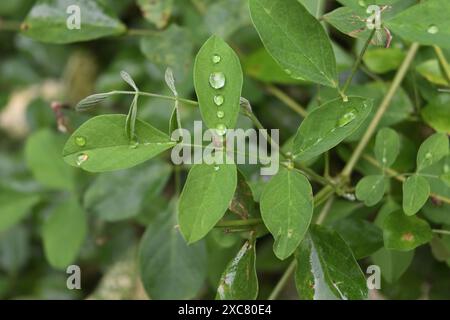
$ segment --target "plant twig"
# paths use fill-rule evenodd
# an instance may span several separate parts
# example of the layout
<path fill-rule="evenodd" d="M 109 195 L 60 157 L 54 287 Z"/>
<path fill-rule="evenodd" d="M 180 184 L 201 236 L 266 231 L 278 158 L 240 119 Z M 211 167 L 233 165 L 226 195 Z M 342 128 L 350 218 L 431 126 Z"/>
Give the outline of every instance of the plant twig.
<path fill-rule="evenodd" d="M 450 237 L 450 230 L 444 230 L 434 229 L 431 231 L 437 234 L 449 235 Z"/>
<path fill-rule="evenodd" d="M 267 87 L 266 85 L 266 90 L 271 94 L 277 98 L 292 110 L 304 118 L 306 117 L 307 113 L 307 112 L 304 107 L 303 107 L 297 102 L 281 90 L 274 86 L 270 85 L 268 85 Z"/>
<path fill-rule="evenodd" d="M 374 117 L 365 132 L 359 143 L 353 152 L 349 160 L 340 175 L 345 178 L 350 176 L 353 170 L 353 169 L 375 131 L 382 117 L 389 106 L 396 92 L 404 78 L 412 62 L 419 47 L 418 43 L 413 43 L 410 48 L 402 64 L 397 72 L 391 85 L 386 95 L 380 105 Z"/>
<path fill-rule="evenodd" d="M 352 68 L 351 73 L 347 79 L 341 91 L 344 95 L 351 83 L 353 78 L 361 63 L 363 57 L 366 51 L 370 44 L 375 33 L 376 29 L 373 29 L 365 43 L 364 46 L 358 56 Z"/>
<path fill-rule="evenodd" d="M 450 66 L 441 48 L 435 45 L 433 45 L 434 50 L 438 59 L 443 72 L 446 79 L 449 85 L 450 85 Z"/>

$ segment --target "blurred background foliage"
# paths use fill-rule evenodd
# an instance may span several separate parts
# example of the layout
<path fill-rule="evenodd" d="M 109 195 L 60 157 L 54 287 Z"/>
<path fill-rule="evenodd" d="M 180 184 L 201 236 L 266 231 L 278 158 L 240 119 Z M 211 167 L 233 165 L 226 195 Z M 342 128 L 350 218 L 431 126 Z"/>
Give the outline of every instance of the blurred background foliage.
<path fill-rule="evenodd" d="M 195 99 L 191 69 L 196 51 L 211 33 L 223 37 L 239 55 L 245 74 L 243 96 L 250 101 L 256 113 L 267 128 L 280 128 L 281 141 L 286 142 L 297 130 L 302 113 L 288 97 L 309 110 L 336 96 L 334 91 L 290 78 L 267 53 L 250 21 L 246 0 L 98 0 L 129 29 L 120 35 L 62 45 L 34 41 L 40 34 L 27 36 L 26 25 L 21 25 L 34 4 L 33 0 L 0 1 L 0 298 L 115 299 L 180 298 L 213 298 L 220 275 L 240 247 L 241 237 L 215 230 L 196 246 L 187 248 L 167 220 L 173 218 L 174 171 L 167 154 L 131 169 L 95 175 L 74 169 L 63 163 L 61 156 L 62 147 L 70 132 L 93 115 L 102 113 L 127 113 L 131 97 L 119 96 L 106 100 L 94 112 L 78 113 L 73 108 L 79 100 L 93 93 L 129 89 L 119 76 L 120 70 L 127 70 L 142 91 L 171 95 L 164 82 L 164 71 L 168 66 L 174 70 L 179 96 Z M 393 168 L 401 172 L 411 172 L 419 144 L 433 130 L 450 133 L 450 95 L 438 92 L 437 87 L 450 86 L 431 47 L 421 47 L 402 89 L 398 91 L 380 126 L 392 126 L 402 135 L 401 153 Z M 406 299 L 429 298 L 450 298 L 450 236 L 436 238 L 432 243 L 405 254 L 389 252 L 378 245 L 360 260 L 363 269 L 374 262 L 384 268 L 381 292 L 371 294 L 373 298 Z M 395 35 L 390 49 L 372 45 L 364 58 L 364 64 L 348 93 L 373 98 L 376 107 L 385 94 L 390 80 L 404 58 L 407 45 Z M 391 210 L 401 201 L 400 184 L 394 180 L 383 204 L 367 208 L 358 203 L 342 199 L 336 200 L 325 224 L 335 224 L 355 246 L 360 238 L 349 230 L 364 217 L 371 221 L 381 212 Z M 272 251 L 272 241 L 270 235 L 258 241 L 257 260 L 261 298 L 266 298 L 289 262 L 276 260 Z M 345 79 L 365 39 L 354 39 L 325 24 L 331 35 L 341 79 Z M 139 102 L 139 117 L 167 133 L 173 102 L 143 97 Z M 450 226 L 450 206 L 430 200 L 420 213 L 433 225 Z M 341 167 L 349 155 L 350 148 L 366 130 L 364 125 L 333 153 L 332 169 Z M 67 290 L 65 266 L 73 263 L 80 265 L 82 272 L 82 290 Z M 302 0 L 312 14 L 319 17 L 341 5 L 334 1 Z M 258 175 L 258 167 L 241 166 L 257 200 L 265 180 Z M 164 244 L 171 240 L 172 250 L 204 265 L 178 263 L 167 258 Z M 201 116 L 196 108 L 181 106 L 182 122 L 188 127 Z M 141 261 L 157 250 L 161 254 L 149 268 L 139 273 L 137 251 L 141 244 Z M 376 172 L 377 168 L 364 158 L 356 166 L 361 176 Z M 450 198 L 450 187 L 432 184 L 433 191 Z M 285 291 L 283 298 L 296 298 L 294 286 Z M 252 123 L 240 117 L 239 126 L 248 129 Z M 322 158 L 312 163 L 314 169 L 323 170 Z M 450 51 L 443 49 L 443 54 L 450 59 Z"/>

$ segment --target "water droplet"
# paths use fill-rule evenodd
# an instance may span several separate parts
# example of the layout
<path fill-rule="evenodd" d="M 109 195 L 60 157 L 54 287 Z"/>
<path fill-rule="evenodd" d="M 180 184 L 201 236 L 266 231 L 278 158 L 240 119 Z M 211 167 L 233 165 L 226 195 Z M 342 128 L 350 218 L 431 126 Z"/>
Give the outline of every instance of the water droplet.
<path fill-rule="evenodd" d="M 215 165 L 214 168 L 215 171 L 217 171 L 221 168 L 217 165 Z"/>
<path fill-rule="evenodd" d="M 89 158 L 87 154 L 80 154 L 77 158 L 76 162 L 77 166 L 81 166 L 81 164 L 85 162 Z"/>
<path fill-rule="evenodd" d="M 425 155 L 426 160 L 427 159 L 431 159 L 432 158 L 432 154 L 429 152 L 428 151 Z"/>
<path fill-rule="evenodd" d="M 432 24 L 428 27 L 427 32 L 431 34 L 435 34 L 439 32 L 439 28 L 436 25 Z"/>
<path fill-rule="evenodd" d="M 215 95 L 213 99 L 215 104 L 218 106 L 220 106 L 224 103 L 224 99 L 223 95 Z"/>
<path fill-rule="evenodd" d="M 75 143 L 79 146 L 81 147 L 85 145 L 86 144 L 86 140 L 85 138 L 81 136 L 77 136 L 76 138 L 75 136 Z"/>
<path fill-rule="evenodd" d="M 343 115 L 338 121 L 338 126 L 341 127 L 342 127 L 348 124 L 353 121 L 356 117 L 357 113 L 356 114 L 356 110 L 351 110 Z"/>
<path fill-rule="evenodd" d="M 227 129 L 225 125 L 223 124 L 218 124 L 216 127 L 216 132 L 219 136 L 223 136 L 226 133 Z"/>
<path fill-rule="evenodd" d="M 445 173 L 446 173 L 450 172 L 450 166 L 447 164 L 445 164 L 443 168 L 444 172 Z"/>
<path fill-rule="evenodd" d="M 217 54 L 214 54 L 212 58 L 212 62 L 215 64 L 219 63 L 221 60 L 221 56 Z"/>
<path fill-rule="evenodd" d="M 218 112 L 217 110 L 217 117 L 220 119 L 222 119 L 224 116 L 225 115 L 223 111 L 219 110 Z"/>
<path fill-rule="evenodd" d="M 358 3 L 361 7 L 366 7 L 366 4 L 364 0 L 359 0 Z"/>
<path fill-rule="evenodd" d="M 212 72 L 209 78 L 209 82 L 212 88 L 213 87 L 215 89 L 219 89 L 224 87 L 225 85 L 225 76 L 223 72 Z"/>
<path fill-rule="evenodd" d="M 293 74 L 291 73 L 293 72 L 289 69 L 286 69 L 284 70 L 286 74 L 287 73 L 289 75 Z"/>

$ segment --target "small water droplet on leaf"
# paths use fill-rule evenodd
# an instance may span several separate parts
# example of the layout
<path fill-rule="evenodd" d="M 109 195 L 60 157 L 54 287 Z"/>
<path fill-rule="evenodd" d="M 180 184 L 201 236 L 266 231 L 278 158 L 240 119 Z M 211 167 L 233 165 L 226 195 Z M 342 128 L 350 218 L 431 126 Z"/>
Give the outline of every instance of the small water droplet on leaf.
<path fill-rule="evenodd" d="M 221 56 L 217 54 L 214 54 L 212 58 L 212 62 L 215 64 L 219 63 L 221 60 Z"/>
<path fill-rule="evenodd" d="M 439 32 L 439 28 L 436 25 L 432 24 L 428 27 L 427 32 L 431 34 L 435 34 Z"/>
<path fill-rule="evenodd" d="M 357 110 L 351 110 L 343 115 L 338 121 L 338 126 L 341 127 L 345 126 L 351 122 L 355 119 L 357 114 L 356 111 Z"/>
<path fill-rule="evenodd" d="M 224 116 L 225 115 L 223 111 L 219 110 L 218 112 L 217 110 L 217 117 L 220 119 L 222 119 Z"/>
<path fill-rule="evenodd" d="M 82 166 L 80 165 L 89 159 L 87 158 L 89 158 L 87 154 L 80 154 L 77 158 L 76 162 L 77 166 Z"/>
<path fill-rule="evenodd" d="M 81 146 L 79 147 L 85 146 L 86 142 L 86 139 L 85 138 L 81 136 L 77 136 L 76 138 L 75 136 L 75 141 L 76 145 Z"/>
<path fill-rule="evenodd" d="M 216 127 L 216 133 L 220 136 L 226 135 L 225 134 L 227 130 L 226 126 L 223 124 L 218 124 Z"/>
<path fill-rule="evenodd" d="M 223 95 L 215 95 L 213 99 L 215 104 L 218 106 L 220 106 L 224 103 L 224 99 Z"/>
<path fill-rule="evenodd" d="M 219 89 L 224 87 L 225 85 L 225 76 L 223 72 L 212 72 L 209 78 L 209 82 L 212 88 L 213 87 L 215 89 Z"/>

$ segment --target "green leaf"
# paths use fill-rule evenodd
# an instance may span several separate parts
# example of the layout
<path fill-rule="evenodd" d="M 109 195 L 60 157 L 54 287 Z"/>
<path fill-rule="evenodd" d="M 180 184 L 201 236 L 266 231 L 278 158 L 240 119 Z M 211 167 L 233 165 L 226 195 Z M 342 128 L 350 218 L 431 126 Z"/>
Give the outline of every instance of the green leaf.
<path fill-rule="evenodd" d="M 216 36 L 212 36 L 203 45 L 196 56 L 194 68 L 194 84 L 203 120 L 210 129 L 217 129 L 223 132 L 223 128 L 234 128 L 239 112 L 239 106 L 243 81 L 243 76 L 239 59 L 235 53 L 223 40 Z"/>
<path fill-rule="evenodd" d="M 383 239 L 382 230 L 374 224 L 365 220 L 358 218 L 348 218 L 339 220 L 332 224 L 333 229 L 339 233 L 339 234 L 351 249 L 355 258 L 357 259 L 361 259 L 369 256 L 382 247 L 383 247 Z"/>
<path fill-rule="evenodd" d="M 256 79 L 266 83 L 293 84 L 301 83 L 302 81 L 290 77 L 270 55 L 264 48 L 260 48 L 260 49 L 254 52 L 245 58 L 243 65 L 246 74 Z"/>
<path fill-rule="evenodd" d="M 233 197 L 237 183 L 237 169 L 235 164 L 219 164 L 215 165 L 199 164 L 193 166 L 189 173 L 179 201 L 179 223 L 181 232 L 188 243 L 193 243 L 203 238 L 223 216 L 227 209 L 229 204 Z"/>
<path fill-rule="evenodd" d="M 448 40 L 450 36 L 450 21 L 448 18 L 448 12 L 450 12 L 450 3 L 446 0 L 428 0 L 415 5 L 405 10 L 397 15 L 391 20 L 386 22 L 387 27 L 404 39 L 413 42 L 417 42 L 423 45 L 436 45 L 444 47 L 450 47 L 450 43 Z"/>
<path fill-rule="evenodd" d="M 30 211 L 33 206 L 39 202 L 40 198 L 38 195 L 29 194 L 21 193 L 20 192 L 1 189 L 0 192 L 0 232 L 4 231 L 16 224 L 26 216 Z"/>
<path fill-rule="evenodd" d="M 169 179 L 171 172 L 171 168 L 168 164 L 157 161 L 133 168 L 99 175 L 86 191 L 84 197 L 84 207 L 95 214 L 102 219 L 108 221 L 116 221 L 126 219 L 135 216 L 141 212 L 145 198 L 158 196 Z"/>
<path fill-rule="evenodd" d="M 332 47 L 328 37 L 320 23 L 307 11 L 303 5 L 296 0 L 249 0 L 251 17 L 266 49 L 291 77 L 309 80 L 313 82 L 332 87 L 338 87 L 336 67 L 336 63 Z"/>
<path fill-rule="evenodd" d="M 166 211 L 159 214 L 157 218 L 148 226 L 141 241 L 139 253 L 139 261 L 141 278 L 145 289 L 152 299 L 187 299 L 194 298 L 202 287 L 206 276 L 206 264 L 207 266 L 206 249 L 203 241 L 192 245 L 187 245 L 176 225 L 176 205 L 172 202 Z"/>
<path fill-rule="evenodd" d="M 67 200 L 61 203 L 53 210 L 48 218 L 44 223 L 42 233 L 45 254 L 50 264 L 57 269 L 64 269 L 73 262 L 76 258 L 85 239 L 87 228 L 87 223 L 85 213 L 78 203 L 76 198 L 73 196 Z"/>
<path fill-rule="evenodd" d="M 245 178 L 243 174 L 238 170 L 237 173 L 237 186 L 232 200 L 229 205 L 229 210 L 237 215 L 243 219 L 254 218 L 260 215 L 259 214 L 253 196 L 252 191 Z"/>
<path fill-rule="evenodd" d="M 406 55 L 400 48 L 375 48 L 367 50 L 363 57 L 363 60 L 367 67 L 373 72 L 380 74 L 386 73 L 390 71 L 396 70 L 400 66 L 404 59 Z"/>
<path fill-rule="evenodd" d="M 356 130 L 370 113 L 372 106 L 371 100 L 359 97 L 348 97 L 348 101 L 344 102 L 341 97 L 327 102 L 314 110 L 304 119 L 299 128 L 293 142 L 293 153 L 296 160 L 305 161 L 321 154 L 337 145 Z"/>
<path fill-rule="evenodd" d="M 173 0 L 138 0 L 137 3 L 141 10 L 145 19 L 152 23 L 159 29 L 164 28 L 167 24 L 170 18 L 172 10 L 173 4 Z"/>
<path fill-rule="evenodd" d="M 143 121 L 137 120 L 135 131 L 137 138 L 137 144 L 131 144 L 124 130 L 126 119 L 126 115 L 114 114 L 109 115 L 103 115 L 94 117 L 87 121 L 78 128 L 67 141 L 63 151 L 64 160 L 69 164 L 73 166 L 77 166 L 87 171 L 94 172 L 100 172 L 117 170 L 132 167 L 145 161 L 174 146 L 175 142 L 170 141 L 169 137 L 164 133 L 154 128 Z"/>
<path fill-rule="evenodd" d="M 216 0 L 208 6 L 204 16 L 204 23 L 210 34 L 213 34 L 225 39 L 229 38 L 232 35 L 238 30 L 243 27 L 249 25 L 250 21 L 247 6 L 247 1 L 237 0 Z"/>
<path fill-rule="evenodd" d="M 291 255 L 296 249 L 303 238 L 310 224 L 313 212 L 313 197 L 311 185 L 305 176 L 297 171 L 280 168 L 279 172 L 271 179 L 264 189 L 260 201 L 261 214 L 265 225 L 274 237 L 275 241 L 273 248 L 275 255 L 280 259 L 285 259 Z"/>
<path fill-rule="evenodd" d="M 421 109 L 421 114 L 424 121 L 432 128 L 439 132 L 450 134 L 450 95 L 440 95 L 439 97 L 433 100 L 425 106 L 425 108 Z"/>
<path fill-rule="evenodd" d="M 326 227 L 317 225 L 312 225 L 310 231 L 302 242 L 297 252 L 296 256 L 297 266 L 295 276 L 296 287 L 300 298 L 306 300 L 332 300 L 341 299 L 343 300 L 366 299 L 368 294 L 365 278 L 350 249 L 342 238 L 334 231 Z"/>
<path fill-rule="evenodd" d="M 171 24 L 168 28 L 163 31 L 150 35 L 141 37 L 140 42 L 140 49 L 143 54 L 148 60 L 156 65 L 164 72 L 167 67 L 170 67 L 179 81 L 184 81 L 189 73 L 191 67 L 192 59 L 193 43 L 189 31 L 175 24 Z"/>
<path fill-rule="evenodd" d="M 365 20 L 369 15 L 364 8 L 359 7 L 355 8 L 345 7 L 340 7 L 328 13 L 323 16 L 324 21 L 325 21 L 341 32 L 345 34 L 354 38 L 368 39 L 371 32 L 367 27 Z"/>
<path fill-rule="evenodd" d="M 426 221 L 415 216 L 405 216 L 401 210 L 389 214 L 384 220 L 383 227 L 383 235 L 385 247 L 387 249 L 402 251 L 409 251 L 415 249 L 415 248 L 428 242 L 432 239 L 432 232 L 430 226 Z"/>
<path fill-rule="evenodd" d="M 400 138 L 398 134 L 392 129 L 388 128 L 384 128 L 379 130 L 377 134 L 376 139 L 374 150 L 375 156 L 379 163 L 383 164 L 383 167 L 390 167 L 395 161 L 400 151 Z"/>
<path fill-rule="evenodd" d="M 356 195 L 357 199 L 364 202 L 366 206 L 373 206 L 379 202 L 380 202 L 384 195 L 386 187 L 386 178 L 382 175 L 369 175 L 371 176 L 366 176 L 359 181 L 356 187 Z"/>
<path fill-rule="evenodd" d="M 445 172 L 447 173 L 441 174 L 439 178 L 450 188 L 450 172 Z"/>
<path fill-rule="evenodd" d="M 420 171 L 425 168 L 437 162 L 449 154 L 449 141 L 447 135 L 444 133 L 436 133 L 426 139 L 421 145 L 418 152 L 417 157 L 417 171 Z"/>
<path fill-rule="evenodd" d="M 63 44 L 96 39 L 103 37 L 120 35 L 126 31 L 126 27 L 117 18 L 114 14 L 103 5 L 103 2 L 90 0 L 37 0 L 25 20 L 22 29 L 23 33 L 32 39 L 43 42 Z M 76 8 L 79 8 L 80 20 L 79 28 L 68 28 L 77 22 L 76 15 Z"/>
<path fill-rule="evenodd" d="M 427 180 L 423 177 L 419 175 L 412 175 L 406 179 L 403 183 L 403 209 L 406 215 L 410 216 L 416 214 L 422 207 L 426 202 L 430 194 L 430 186 Z"/>
<path fill-rule="evenodd" d="M 423 62 L 416 67 L 417 72 L 420 74 L 430 82 L 434 84 L 440 85 L 442 86 L 446 86 L 450 85 L 443 73 L 439 63 L 437 59 L 432 59 L 424 62 Z"/>
<path fill-rule="evenodd" d="M 59 189 L 72 190 L 74 187 L 74 170 L 65 164 L 61 157 L 61 151 L 64 145 L 64 140 L 63 136 L 59 136 L 48 129 L 42 129 L 34 133 L 28 138 L 25 148 L 25 155 L 27 163 L 35 179 L 43 185 L 53 189 Z"/>
<path fill-rule="evenodd" d="M 251 240 L 247 240 L 234 258 L 230 261 L 221 277 L 217 291 L 216 299 L 221 300 L 256 300 L 258 293 L 258 282 L 256 270 L 256 261 L 255 238 Z"/>
<path fill-rule="evenodd" d="M 414 254 L 414 250 L 404 252 L 401 251 L 390 250 L 383 248 L 373 254 L 371 258 L 374 264 L 379 266 L 381 271 L 381 275 L 387 282 L 392 283 L 396 282 L 404 273 L 408 268 L 413 260 Z"/>

